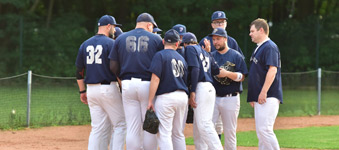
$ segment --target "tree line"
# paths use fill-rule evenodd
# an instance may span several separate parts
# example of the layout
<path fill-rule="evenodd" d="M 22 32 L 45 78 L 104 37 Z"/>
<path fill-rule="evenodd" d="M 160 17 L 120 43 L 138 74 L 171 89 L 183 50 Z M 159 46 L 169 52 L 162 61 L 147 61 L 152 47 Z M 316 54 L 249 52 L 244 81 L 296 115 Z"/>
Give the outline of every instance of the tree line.
<path fill-rule="evenodd" d="M 81 0 L 0 0 L 0 73 L 0 77 L 12 75 L 32 70 L 36 73 L 54 76 L 74 76 L 76 55 L 79 47 L 82 42 L 96 33 L 98 20 L 102 15 L 107 14 L 114 16 L 118 23 L 123 24 L 122 31 L 129 31 L 135 27 L 136 17 L 143 12 L 147 12 L 153 15 L 160 28 L 166 31 L 176 24 L 185 24 L 188 31 L 195 33 L 199 40 L 211 32 L 211 16 L 214 11 L 221 10 L 225 12 L 228 19 L 227 33 L 235 38 L 245 55 L 247 64 L 255 46 L 248 35 L 250 22 L 259 17 L 265 19 L 271 24 L 270 33 L 270 38 L 277 43 L 281 52 L 282 72 L 292 72 L 313 70 L 319 67 L 328 70 L 339 71 L 339 65 L 339 27 L 339 1 L 335 0 L 211 0 L 198 0 L 194 1 L 188 0 L 169 1 L 165 0 L 101 0 L 97 1 Z"/>

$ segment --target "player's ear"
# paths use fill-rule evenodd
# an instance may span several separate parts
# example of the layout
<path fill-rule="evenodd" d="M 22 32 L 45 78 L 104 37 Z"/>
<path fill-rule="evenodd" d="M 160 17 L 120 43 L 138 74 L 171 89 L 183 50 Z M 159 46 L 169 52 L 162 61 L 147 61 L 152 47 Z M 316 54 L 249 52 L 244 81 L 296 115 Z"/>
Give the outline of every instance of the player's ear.
<path fill-rule="evenodd" d="M 163 45 L 165 45 L 164 38 L 162 41 Z"/>

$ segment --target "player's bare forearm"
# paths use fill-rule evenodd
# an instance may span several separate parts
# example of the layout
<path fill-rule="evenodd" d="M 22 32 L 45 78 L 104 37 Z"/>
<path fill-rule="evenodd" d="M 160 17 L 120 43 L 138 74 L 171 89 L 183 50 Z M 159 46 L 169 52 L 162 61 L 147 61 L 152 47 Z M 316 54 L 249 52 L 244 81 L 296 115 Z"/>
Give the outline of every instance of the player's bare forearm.
<path fill-rule="evenodd" d="M 242 82 L 245 78 L 246 77 L 242 74 L 238 72 L 234 72 L 228 71 L 222 68 L 220 68 L 220 72 L 218 76 L 217 74 L 217 77 L 222 78 L 227 77 L 233 80 L 234 81 L 238 82 Z M 240 76 L 240 80 L 239 78 L 239 74 L 241 74 Z"/>
<path fill-rule="evenodd" d="M 268 72 L 267 72 L 264 84 L 262 89 L 259 95 L 258 99 L 258 103 L 261 104 L 265 103 L 266 102 L 267 94 L 267 93 L 275 78 L 277 71 L 277 67 L 273 66 L 269 66 Z"/>
<path fill-rule="evenodd" d="M 87 104 L 88 104 L 87 98 L 87 94 L 85 86 L 84 79 L 78 79 L 77 82 L 79 87 L 80 95 L 80 99 L 82 103 Z"/>
<path fill-rule="evenodd" d="M 78 79 L 77 81 L 79 89 L 79 91 L 83 91 L 86 90 L 85 86 L 84 79 Z"/>
<path fill-rule="evenodd" d="M 159 77 L 153 73 L 151 79 L 149 90 L 149 100 L 148 109 L 152 108 L 154 110 L 153 102 L 155 95 L 156 92 L 159 85 L 160 81 Z"/>

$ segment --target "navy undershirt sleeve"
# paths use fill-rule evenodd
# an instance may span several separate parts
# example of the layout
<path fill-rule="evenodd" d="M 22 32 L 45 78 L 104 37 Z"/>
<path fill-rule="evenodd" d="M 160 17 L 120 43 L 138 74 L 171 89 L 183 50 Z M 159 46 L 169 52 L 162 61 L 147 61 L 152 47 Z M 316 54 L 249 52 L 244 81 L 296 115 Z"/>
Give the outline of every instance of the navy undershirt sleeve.
<path fill-rule="evenodd" d="M 195 92 L 197 87 L 199 75 L 199 68 L 197 67 L 190 67 L 191 73 L 190 72 L 191 78 L 191 91 L 189 92 Z"/>

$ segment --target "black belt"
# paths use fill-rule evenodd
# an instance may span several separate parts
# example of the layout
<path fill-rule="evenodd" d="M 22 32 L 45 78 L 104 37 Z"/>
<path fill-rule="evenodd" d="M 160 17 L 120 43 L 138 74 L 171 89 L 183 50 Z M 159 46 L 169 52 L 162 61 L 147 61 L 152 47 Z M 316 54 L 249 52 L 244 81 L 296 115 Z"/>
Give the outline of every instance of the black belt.
<path fill-rule="evenodd" d="M 229 97 L 236 96 L 240 93 L 236 92 L 234 93 L 233 93 L 222 95 L 217 94 L 217 97 Z"/>
<path fill-rule="evenodd" d="M 105 81 L 104 81 L 99 84 L 106 85 L 110 85 L 111 82 Z"/>
<path fill-rule="evenodd" d="M 132 80 L 132 78 L 139 79 L 141 79 L 141 81 L 150 81 L 150 79 L 148 78 L 140 78 L 132 77 L 128 77 L 126 78 L 121 79 L 124 80 Z"/>

